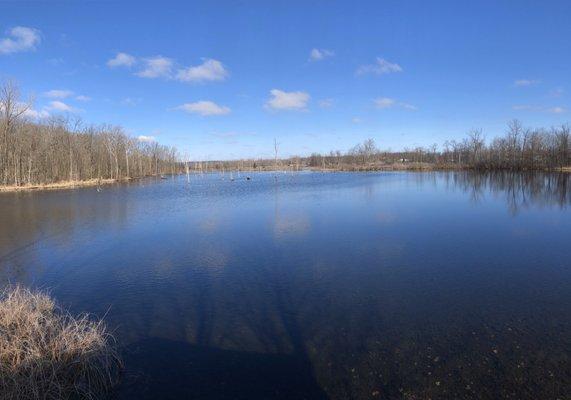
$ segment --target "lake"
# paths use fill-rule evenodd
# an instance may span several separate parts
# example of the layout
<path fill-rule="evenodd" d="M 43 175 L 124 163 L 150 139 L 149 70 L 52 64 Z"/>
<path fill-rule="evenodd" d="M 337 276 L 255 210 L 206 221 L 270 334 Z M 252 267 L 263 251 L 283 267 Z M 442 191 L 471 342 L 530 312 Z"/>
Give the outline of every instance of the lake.
<path fill-rule="evenodd" d="M 300 172 L 243 174 L 207 174 L 176 177 L 164 180 L 146 179 L 128 184 L 50 192 L 0 193 L 0 281 L 46 288 L 73 313 L 89 312 L 106 319 L 121 345 L 127 369 L 117 399 L 569 399 L 571 383 L 571 174 L 537 174 L 445 172 L 328 173 Z"/>

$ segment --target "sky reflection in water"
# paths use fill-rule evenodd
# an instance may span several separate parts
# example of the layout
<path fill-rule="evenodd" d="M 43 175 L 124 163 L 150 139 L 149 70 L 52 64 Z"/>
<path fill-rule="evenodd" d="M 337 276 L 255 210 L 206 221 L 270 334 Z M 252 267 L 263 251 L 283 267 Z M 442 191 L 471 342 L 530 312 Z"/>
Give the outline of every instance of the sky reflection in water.
<path fill-rule="evenodd" d="M 119 398 L 271 398 L 494 399 L 498 398 L 561 399 L 571 392 L 570 342 L 571 332 L 571 245 L 571 180 L 570 175 L 551 174 L 393 173 L 311 173 L 259 174 L 232 182 L 221 174 L 193 175 L 188 185 L 185 177 L 105 187 L 100 194 L 91 189 L 40 193 L 0 194 L 0 280 L 47 288 L 71 310 L 105 315 L 124 348 L 129 370 Z"/>

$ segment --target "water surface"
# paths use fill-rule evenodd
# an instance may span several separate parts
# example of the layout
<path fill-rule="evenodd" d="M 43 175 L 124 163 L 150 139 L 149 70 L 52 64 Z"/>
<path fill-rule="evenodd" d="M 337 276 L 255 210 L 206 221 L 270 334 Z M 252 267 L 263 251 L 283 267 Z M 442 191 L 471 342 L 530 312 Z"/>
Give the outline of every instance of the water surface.
<path fill-rule="evenodd" d="M 568 399 L 571 392 L 571 177 L 563 174 L 379 173 L 304 173 L 255 173 L 249 181 L 242 175 L 205 174 L 161 180 L 145 180 L 127 185 L 106 186 L 99 194 L 94 188 L 66 191 L 0 194 L 0 282 L 17 282 L 48 289 L 72 312 L 89 312 L 106 318 L 122 345 L 127 371 L 118 399 L 286 399 Z"/>

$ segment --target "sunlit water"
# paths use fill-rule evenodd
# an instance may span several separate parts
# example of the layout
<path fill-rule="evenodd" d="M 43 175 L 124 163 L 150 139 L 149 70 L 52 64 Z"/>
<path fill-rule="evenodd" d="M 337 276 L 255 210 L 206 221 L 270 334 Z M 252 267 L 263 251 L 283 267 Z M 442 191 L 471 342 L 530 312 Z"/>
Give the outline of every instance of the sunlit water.
<path fill-rule="evenodd" d="M 442 173 L 253 173 L 233 176 L 213 174 L 182 176 L 166 180 L 145 180 L 128 185 L 106 186 L 99 192 L 92 188 L 65 191 L 0 194 L 0 282 L 18 282 L 47 289 L 72 312 L 89 312 L 105 318 L 121 343 L 127 370 L 117 398 L 226 399 L 569 399 L 571 391 L 571 175 L 546 175 Z"/>

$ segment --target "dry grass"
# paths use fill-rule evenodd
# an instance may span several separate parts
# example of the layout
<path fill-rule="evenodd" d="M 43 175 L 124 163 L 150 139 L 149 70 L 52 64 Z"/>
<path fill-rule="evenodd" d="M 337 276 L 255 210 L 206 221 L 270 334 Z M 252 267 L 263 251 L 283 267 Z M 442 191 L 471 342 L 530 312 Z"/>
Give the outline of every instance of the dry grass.
<path fill-rule="evenodd" d="M 44 184 L 31 185 L 11 186 L 0 186 L 0 192 L 30 191 L 37 190 L 50 190 L 69 189 L 79 187 L 87 187 L 92 186 L 105 185 L 118 182 L 118 180 L 114 179 L 90 179 L 92 180 L 76 181 L 64 181 L 52 183 Z"/>
<path fill-rule="evenodd" d="M 15 285 L 0 292 L 0 396 L 2 400 L 23 399 L 97 399 L 104 398 L 118 381 L 122 365 L 115 347 L 115 342 L 102 322 L 94 322 L 85 315 L 75 318 L 57 306 L 50 296 L 42 292 L 35 292 Z"/>

